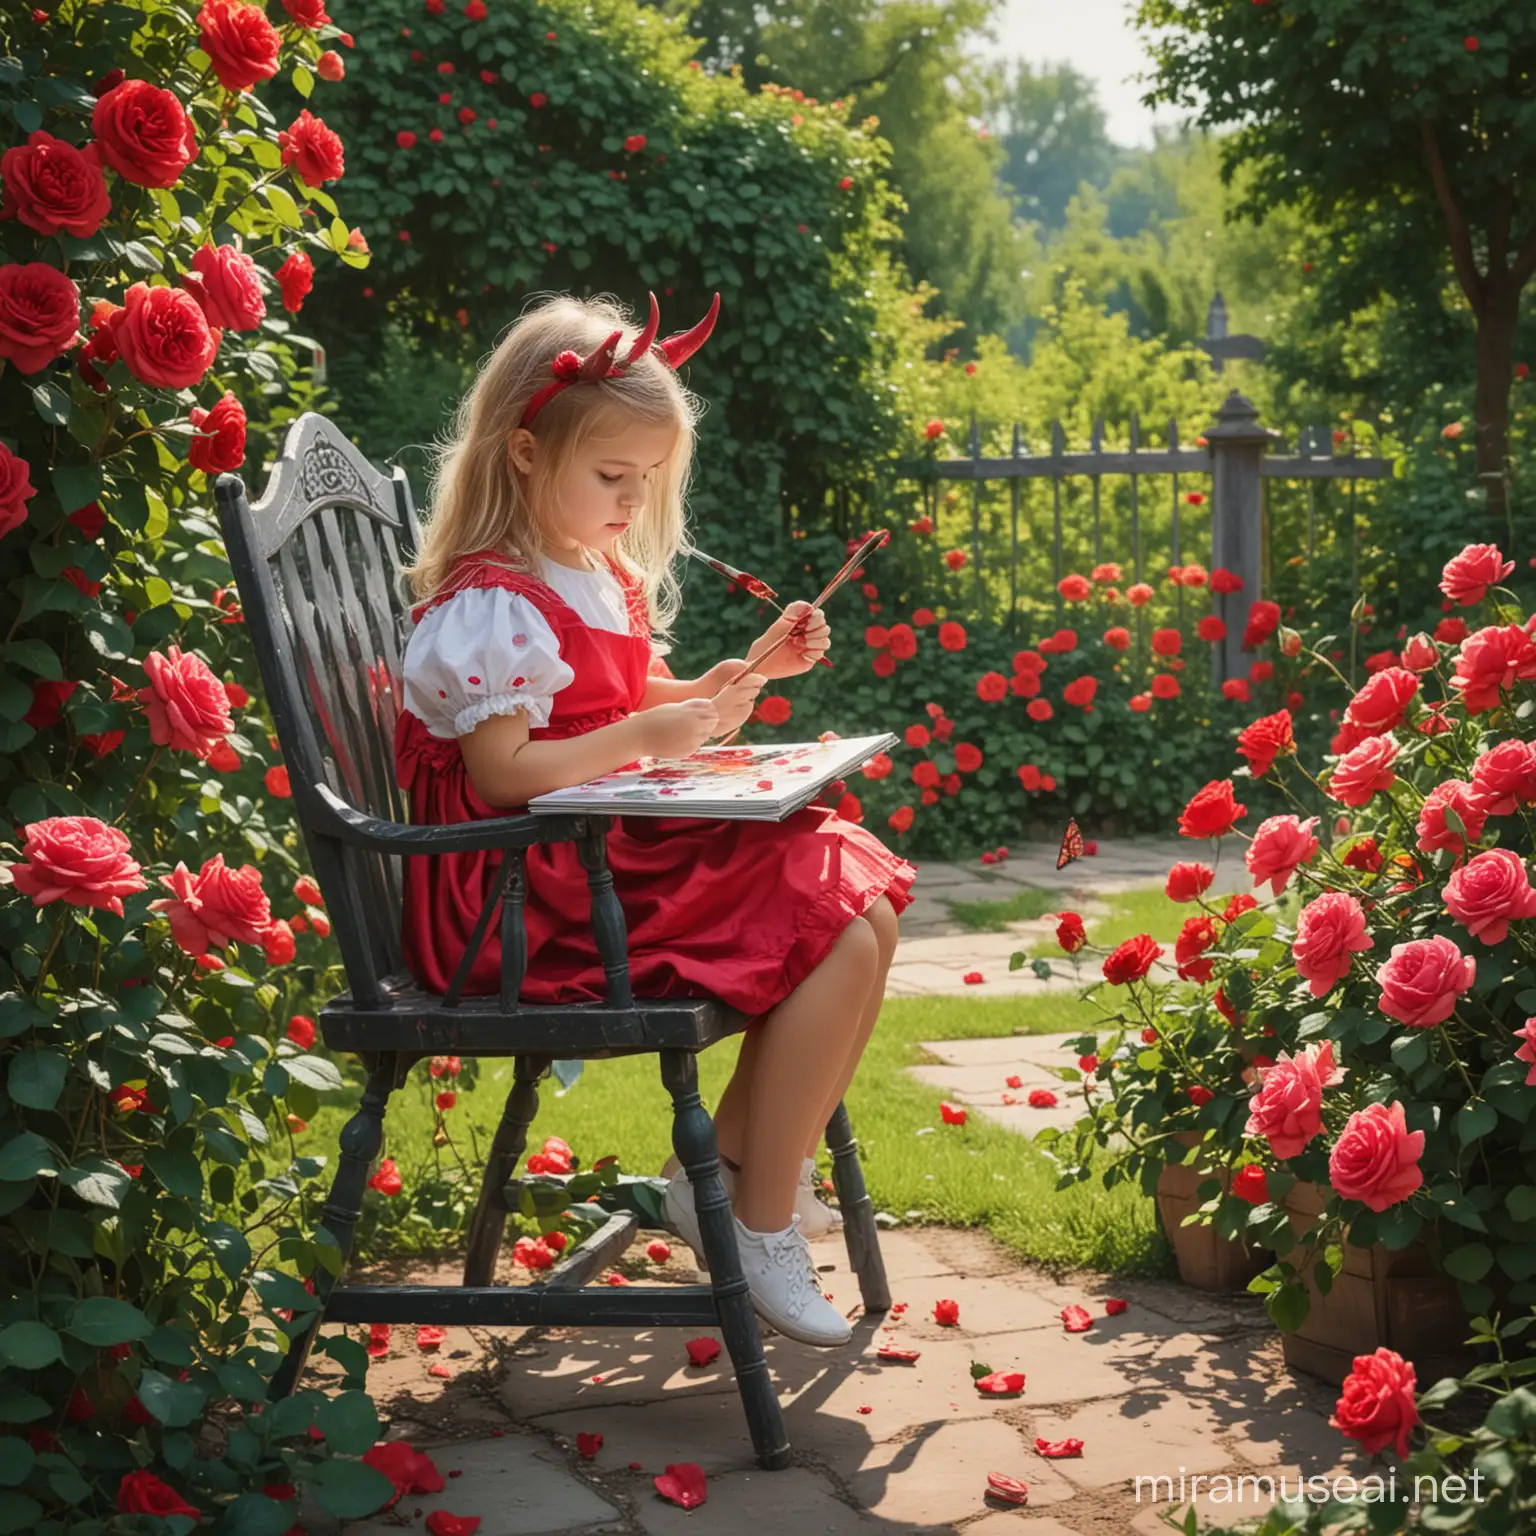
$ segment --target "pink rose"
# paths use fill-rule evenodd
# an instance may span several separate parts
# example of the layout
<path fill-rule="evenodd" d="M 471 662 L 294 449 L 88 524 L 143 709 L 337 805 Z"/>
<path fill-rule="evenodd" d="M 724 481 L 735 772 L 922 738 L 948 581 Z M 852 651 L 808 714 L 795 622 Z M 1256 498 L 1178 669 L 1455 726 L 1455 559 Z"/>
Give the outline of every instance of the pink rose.
<path fill-rule="evenodd" d="M 1529 681 L 1536 677 L 1536 648 L 1527 632 L 1520 625 L 1487 626 L 1465 637 L 1459 648 L 1452 685 L 1460 694 L 1468 713 L 1477 714 L 1496 707 L 1500 701 L 1500 693 L 1511 691 L 1517 681 Z"/>
<path fill-rule="evenodd" d="M 80 300 L 75 283 L 58 268 L 44 261 L 0 265 L 0 358 L 11 362 L 22 375 L 37 374 L 79 342 Z"/>
<path fill-rule="evenodd" d="M 1260 1085 L 1252 1097 L 1245 1135 L 1265 1135 L 1276 1158 L 1296 1157 L 1322 1129 L 1321 1105 L 1324 1090 L 1342 1081 L 1345 1072 L 1334 1061 L 1332 1041 L 1325 1040 L 1309 1046 L 1295 1056 L 1282 1051 L 1273 1065 L 1260 1069 Z"/>
<path fill-rule="evenodd" d="M 1475 961 L 1463 955 L 1453 941 L 1440 935 L 1396 945 L 1376 975 L 1382 992 L 1378 1003 L 1380 1011 L 1406 1024 L 1425 1027 L 1442 1023 L 1454 1010 L 1458 996 L 1472 985 L 1476 971 Z"/>
<path fill-rule="evenodd" d="M 225 686 L 202 659 L 173 645 L 166 654 L 152 652 L 142 662 L 150 684 L 139 691 L 139 699 L 146 707 L 153 743 L 205 757 L 234 726 Z"/>
<path fill-rule="evenodd" d="M 1208 889 L 1214 880 L 1214 871 L 1209 867 L 1197 862 L 1177 862 L 1170 867 L 1165 886 L 1165 893 L 1169 900 L 1181 903 L 1194 901 Z"/>
<path fill-rule="evenodd" d="M 1484 598 L 1489 587 L 1496 586 L 1514 570 L 1514 561 L 1504 561 L 1499 548 L 1492 544 L 1471 544 L 1445 564 L 1439 585 L 1442 592 L 1453 602 L 1461 606 L 1471 606 Z"/>
<path fill-rule="evenodd" d="M 1319 848 L 1319 840 L 1311 833 L 1317 822 L 1316 816 L 1301 821 L 1293 814 L 1269 817 L 1255 830 L 1246 854 L 1246 865 L 1257 886 L 1270 881 L 1273 894 L 1277 896 L 1285 889 L 1298 868 L 1309 860 Z"/>
<path fill-rule="evenodd" d="M 1420 673 L 1433 669 L 1439 661 L 1439 651 L 1428 635 L 1421 632 L 1411 638 L 1404 647 L 1402 655 L 1402 665 L 1412 671 Z"/>
<path fill-rule="evenodd" d="M 89 816 L 51 817 L 25 826 L 22 861 L 9 866 L 13 886 L 38 907 L 59 899 L 72 906 L 106 909 L 121 918 L 124 914 L 122 897 L 147 889 L 139 864 L 131 857 L 129 840 L 121 831 Z"/>
<path fill-rule="evenodd" d="M 1393 730 L 1404 720 L 1409 705 L 1420 689 L 1419 678 L 1412 672 L 1398 666 L 1390 666 L 1377 672 L 1357 691 L 1346 712 L 1346 719 L 1360 731 L 1373 736 Z"/>
<path fill-rule="evenodd" d="M 183 273 L 179 282 L 198 300 L 210 326 L 239 331 L 255 330 L 266 313 L 261 273 L 252 259 L 234 246 L 215 246 L 207 243 L 193 254 L 191 272 Z"/>
<path fill-rule="evenodd" d="M 1418 819 L 1418 849 L 1426 854 L 1443 850 L 1453 852 L 1459 861 L 1467 856 L 1469 842 L 1477 842 L 1487 816 L 1472 785 L 1452 778 L 1436 786 L 1426 798 Z M 1446 816 L 1448 810 L 1454 812 L 1462 824 L 1465 834 L 1448 823 Z"/>
<path fill-rule="evenodd" d="M 1509 923 L 1536 917 L 1536 890 L 1531 887 L 1523 859 L 1511 849 L 1497 848 L 1478 855 L 1451 873 L 1444 891 L 1444 902 L 1451 916 L 1474 937 L 1489 945 L 1501 944 L 1507 936 Z"/>
<path fill-rule="evenodd" d="M 4 443 L 0 443 L 0 537 L 25 523 L 28 516 L 26 502 L 38 492 L 30 481 L 30 466 L 28 462 L 14 454 Z"/>
<path fill-rule="evenodd" d="M 1509 738 L 1481 754 L 1473 763 L 1472 786 L 1477 801 L 1487 814 L 1501 816 L 1513 814 L 1519 806 L 1536 803 L 1536 743 Z"/>
<path fill-rule="evenodd" d="M 1309 981 L 1313 996 L 1321 997 L 1327 994 L 1335 983 L 1348 976 L 1352 954 L 1371 950 L 1373 942 L 1368 931 L 1364 912 L 1355 898 L 1343 892 L 1326 892 L 1303 908 L 1298 919 L 1292 954 L 1299 974 Z"/>
<path fill-rule="evenodd" d="M 1523 1042 L 1515 1051 L 1515 1058 L 1528 1064 L 1529 1068 L 1526 1080 L 1526 1086 L 1536 1085 L 1536 1016 L 1527 1019 L 1520 1029 L 1515 1032 L 1515 1037 Z"/>
<path fill-rule="evenodd" d="M 1330 1423 L 1345 1436 L 1357 1441 L 1367 1454 L 1375 1455 L 1391 1445 L 1400 1459 L 1408 1457 L 1411 1431 L 1420 1422 L 1415 1399 L 1416 1376 L 1413 1366 L 1394 1351 L 1381 1346 L 1373 1354 L 1356 1357 Z"/>
<path fill-rule="evenodd" d="M 1388 789 L 1396 779 L 1393 766 L 1398 750 L 1396 744 L 1387 735 L 1368 738 L 1344 753 L 1333 768 L 1328 785 L 1328 793 L 1343 804 L 1354 807 L 1366 804 L 1378 791 Z"/>
<path fill-rule="evenodd" d="M 161 877 L 161 883 L 174 894 L 151 903 L 151 910 L 166 913 L 175 943 L 188 954 L 200 958 L 214 948 L 226 948 L 231 942 L 262 944 L 271 926 L 270 903 L 262 888 L 261 873 L 249 864 L 237 870 L 226 867 L 221 853 L 204 863 L 196 877 L 180 862 L 171 875 Z"/>
<path fill-rule="evenodd" d="M 1423 1183 L 1419 1162 L 1426 1137 L 1422 1131 L 1408 1132 L 1402 1103 L 1374 1103 L 1352 1114 L 1331 1151 L 1329 1161 L 1329 1181 L 1338 1195 L 1361 1202 L 1378 1213 L 1410 1197 Z"/>

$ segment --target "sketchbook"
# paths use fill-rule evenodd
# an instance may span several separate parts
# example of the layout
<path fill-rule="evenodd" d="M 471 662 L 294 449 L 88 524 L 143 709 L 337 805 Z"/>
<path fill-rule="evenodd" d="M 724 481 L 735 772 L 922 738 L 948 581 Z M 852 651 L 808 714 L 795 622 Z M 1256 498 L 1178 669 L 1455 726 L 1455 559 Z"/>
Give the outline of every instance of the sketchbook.
<path fill-rule="evenodd" d="M 661 816 L 732 820 L 781 821 L 806 806 L 824 789 L 898 743 L 892 733 L 819 742 L 705 747 L 686 759 L 645 758 L 584 784 L 538 796 L 529 802 L 529 811 L 546 814 L 599 813 L 627 816 Z"/>

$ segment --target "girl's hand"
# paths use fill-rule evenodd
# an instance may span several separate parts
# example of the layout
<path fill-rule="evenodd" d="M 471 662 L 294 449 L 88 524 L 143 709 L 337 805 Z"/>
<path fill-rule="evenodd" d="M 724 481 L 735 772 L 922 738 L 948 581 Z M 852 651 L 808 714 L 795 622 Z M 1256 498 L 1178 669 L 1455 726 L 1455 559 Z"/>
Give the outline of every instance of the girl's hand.
<path fill-rule="evenodd" d="M 645 725 L 644 755 L 669 758 L 680 758 L 690 756 L 719 731 L 719 718 L 715 701 L 695 698 L 676 703 L 662 705 L 643 711 L 638 717 Z"/>
<path fill-rule="evenodd" d="M 753 712 L 757 697 L 767 680 L 762 674 L 753 672 L 746 674 L 733 684 L 718 691 L 712 699 L 717 711 L 719 723 L 715 735 L 728 736 L 740 728 Z M 736 672 L 743 663 L 732 663 Z"/>
<path fill-rule="evenodd" d="M 750 649 L 749 658 L 757 672 L 768 680 L 800 675 L 817 665 L 830 648 L 830 628 L 824 612 L 801 600 L 788 605 L 781 616 Z M 771 656 L 765 656 L 760 665 L 755 659 L 804 620 L 804 630 L 791 638 Z"/>

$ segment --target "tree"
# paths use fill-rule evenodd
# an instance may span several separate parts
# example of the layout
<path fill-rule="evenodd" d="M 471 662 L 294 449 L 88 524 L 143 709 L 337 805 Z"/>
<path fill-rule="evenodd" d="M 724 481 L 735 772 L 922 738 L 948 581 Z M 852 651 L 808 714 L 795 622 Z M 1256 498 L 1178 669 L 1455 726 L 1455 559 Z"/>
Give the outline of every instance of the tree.
<path fill-rule="evenodd" d="M 1065 64 L 1035 69 L 1027 60 L 1019 59 L 1001 82 L 991 105 L 1005 157 L 1001 175 L 1014 194 L 1017 213 L 1050 229 L 1059 228 L 1065 219 L 1068 204 L 1083 183 L 1101 189 L 1127 154 L 1108 137 L 1105 114 L 1092 81 Z"/>
<path fill-rule="evenodd" d="M 1137 20 L 1148 35 L 1158 73 L 1147 101 L 1193 107 L 1201 124 L 1235 130 L 1224 144 L 1224 170 L 1229 177 L 1248 164 L 1254 171 L 1241 211 L 1260 218 L 1278 206 L 1295 205 L 1329 223 L 1397 214 L 1415 219 L 1446 254 L 1475 326 L 1477 475 L 1491 512 L 1506 512 L 1509 402 L 1520 299 L 1536 268 L 1536 100 L 1529 83 L 1536 68 L 1536 11 L 1524 6 L 1492 8 L 1483 0 L 1403 0 L 1390 7 L 1362 0 L 1261 0 L 1241 5 L 1222 0 L 1142 0 Z"/>

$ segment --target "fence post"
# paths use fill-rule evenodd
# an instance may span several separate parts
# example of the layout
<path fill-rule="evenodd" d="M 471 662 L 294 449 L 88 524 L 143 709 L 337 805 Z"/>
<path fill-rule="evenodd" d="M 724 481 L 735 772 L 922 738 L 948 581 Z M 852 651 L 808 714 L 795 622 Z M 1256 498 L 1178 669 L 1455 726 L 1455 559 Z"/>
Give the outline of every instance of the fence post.
<path fill-rule="evenodd" d="M 1280 434 L 1261 426 L 1255 405 L 1235 389 L 1217 411 L 1215 422 L 1204 432 L 1212 454 L 1212 566 L 1228 569 L 1242 579 L 1243 590 L 1229 594 L 1212 593 L 1213 612 L 1226 623 L 1226 639 L 1213 649 L 1213 680 L 1217 686 L 1229 678 L 1246 677 L 1250 658 L 1241 648 L 1249 605 L 1262 596 L 1263 509 L 1261 463 L 1266 447 Z"/>

